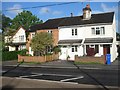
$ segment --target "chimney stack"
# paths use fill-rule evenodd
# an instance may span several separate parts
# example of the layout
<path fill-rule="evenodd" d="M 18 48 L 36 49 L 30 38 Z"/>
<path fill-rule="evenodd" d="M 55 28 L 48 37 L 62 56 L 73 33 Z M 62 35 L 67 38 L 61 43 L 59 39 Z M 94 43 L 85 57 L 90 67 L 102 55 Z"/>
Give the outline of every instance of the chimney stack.
<path fill-rule="evenodd" d="M 91 17 L 91 12 L 90 5 L 88 3 L 84 9 L 83 7 L 83 19 L 85 20 L 89 20 Z"/>
<path fill-rule="evenodd" d="M 73 13 L 71 13 L 71 17 L 73 17 Z"/>

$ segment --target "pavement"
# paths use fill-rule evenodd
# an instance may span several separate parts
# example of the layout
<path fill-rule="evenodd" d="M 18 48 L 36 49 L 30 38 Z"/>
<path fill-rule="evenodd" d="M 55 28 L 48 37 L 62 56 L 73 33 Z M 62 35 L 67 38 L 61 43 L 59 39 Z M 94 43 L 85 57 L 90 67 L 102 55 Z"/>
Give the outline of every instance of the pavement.
<path fill-rule="evenodd" d="M 32 90 L 30 89 L 36 90 L 34 89 L 44 90 L 46 87 L 47 89 L 48 90 L 52 89 L 51 90 L 55 89 L 56 90 L 56 89 L 67 90 L 67 88 L 71 90 L 75 90 L 75 88 L 79 88 L 76 90 L 81 89 L 85 89 L 83 88 L 94 90 L 105 90 L 102 86 L 98 85 L 93 85 L 79 84 L 75 84 L 68 82 L 60 82 L 54 81 L 42 80 L 38 80 L 34 79 L 34 80 L 29 79 L 25 78 L 27 79 L 23 78 L 25 79 L 21 78 L 14 78 L 6 77 L 2 77 L 3 84 L 2 86 L 4 87 L 1 87 L 5 90 L 9 89 L 10 90 L 16 90 L 21 89 L 19 90 L 23 89 L 27 90 L 25 89 L 29 89 Z M 108 90 L 118 90 L 118 87 L 108 86 L 106 87 L 110 89 Z"/>
<path fill-rule="evenodd" d="M 74 64 L 74 62 L 73 61 L 61 60 L 55 60 L 57 61 L 53 61 L 40 64 L 34 63 L 24 63 L 19 66 L 21 67 L 37 67 L 52 68 L 77 68 Z M 116 60 L 109 65 L 105 64 L 81 64 L 77 65 L 79 68 L 84 69 L 103 69 L 112 70 L 110 69 L 114 70 L 118 70 L 119 69 L 118 66 L 119 61 L 120 63 L 120 58 L 117 58 Z M 14 61 L 6 61 L 2 62 L 2 65 L 5 66 L 16 66 L 18 64 L 17 60 L 12 60 Z"/>

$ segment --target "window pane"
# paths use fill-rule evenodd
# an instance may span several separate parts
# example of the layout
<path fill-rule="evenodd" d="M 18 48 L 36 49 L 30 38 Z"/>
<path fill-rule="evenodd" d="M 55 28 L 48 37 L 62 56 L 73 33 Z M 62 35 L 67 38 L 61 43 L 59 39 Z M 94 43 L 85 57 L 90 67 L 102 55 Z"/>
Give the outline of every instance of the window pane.
<path fill-rule="evenodd" d="M 96 30 L 96 35 L 100 35 L 100 30 Z"/>
<path fill-rule="evenodd" d="M 75 29 L 75 35 L 77 35 L 77 29 Z"/>
<path fill-rule="evenodd" d="M 75 46 L 75 52 L 77 52 L 77 46 Z"/>
<path fill-rule="evenodd" d="M 74 29 L 72 29 L 72 37 L 74 34 Z"/>
<path fill-rule="evenodd" d="M 105 28 L 103 27 L 101 27 L 101 34 L 105 34 Z"/>
<path fill-rule="evenodd" d="M 76 51 L 74 50 L 74 46 L 72 46 L 72 52 Z"/>
<path fill-rule="evenodd" d="M 92 29 L 92 33 L 94 36 L 95 32 L 95 28 L 91 28 Z"/>

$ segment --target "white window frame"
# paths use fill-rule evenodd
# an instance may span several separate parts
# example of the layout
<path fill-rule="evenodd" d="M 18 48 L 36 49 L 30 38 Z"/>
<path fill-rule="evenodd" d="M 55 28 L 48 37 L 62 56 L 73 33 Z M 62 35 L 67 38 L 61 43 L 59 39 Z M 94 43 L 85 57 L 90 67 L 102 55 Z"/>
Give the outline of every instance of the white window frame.
<path fill-rule="evenodd" d="M 54 32 L 51 30 L 46 31 L 51 34 Z"/>
<path fill-rule="evenodd" d="M 105 27 L 92 27 L 91 29 L 92 35 L 105 35 Z M 99 32 L 99 33 L 98 34 L 98 32 Z"/>
<path fill-rule="evenodd" d="M 19 37 L 19 41 L 24 41 L 24 35 L 20 35 Z"/>
<path fill-rule="evenodd" d="M 73 28 L 72 31 L 72 36 L 77 36 L 78 34 L 78 29 L 77 28 Z"/>
<path fill-rule="evenodd" d="M 78 46 L 77 45 L 73 45 L 71 48 L 71 52 L 78 52 Z"/>

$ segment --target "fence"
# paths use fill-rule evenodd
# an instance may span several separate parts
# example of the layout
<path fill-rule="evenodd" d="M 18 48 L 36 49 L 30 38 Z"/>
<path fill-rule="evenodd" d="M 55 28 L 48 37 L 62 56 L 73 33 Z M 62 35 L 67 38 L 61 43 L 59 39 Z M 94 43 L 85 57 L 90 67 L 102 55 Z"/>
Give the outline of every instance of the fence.
<path fill-rule="evenodd" d="M 75 62 L 90 63 L 91 62 L 98 63 L 105 64 L 105 57 L 104 56 L 98 57 L 94 57 L 90 56 L 78 57 L 76 54 L 75 58 Z"/>
<path fill-rule="evenodd" d="M 58 54 L 52 54 L 54 55 L 41 56 L 24 56 L 18 55 L 18 62 L 20 62 L 24 60 L 24 62 L 37 62 L 41 63 L 51 61 L 59 59 L 58 58 Z"/>

